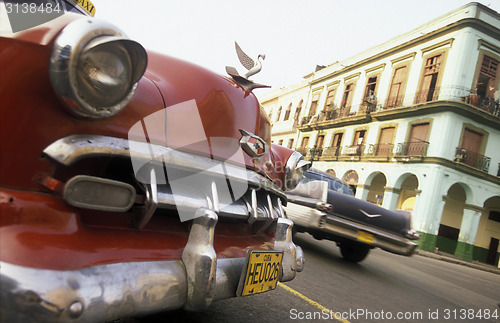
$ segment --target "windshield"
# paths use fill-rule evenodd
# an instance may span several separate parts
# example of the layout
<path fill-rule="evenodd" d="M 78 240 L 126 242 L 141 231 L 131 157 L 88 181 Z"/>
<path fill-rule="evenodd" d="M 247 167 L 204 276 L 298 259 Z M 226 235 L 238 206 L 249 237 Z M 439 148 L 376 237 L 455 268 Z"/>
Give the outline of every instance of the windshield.
<path fill-rule="evenodd" d="M 339 179 L 317 173 L 311 172 L 305 172 L 302 177 L 301 183 L 306 183 L 313 180 L 326 181 L 328 184 L 328 189 L 347 195 L 354 196 L 352 189 L 346 184 Z"/>

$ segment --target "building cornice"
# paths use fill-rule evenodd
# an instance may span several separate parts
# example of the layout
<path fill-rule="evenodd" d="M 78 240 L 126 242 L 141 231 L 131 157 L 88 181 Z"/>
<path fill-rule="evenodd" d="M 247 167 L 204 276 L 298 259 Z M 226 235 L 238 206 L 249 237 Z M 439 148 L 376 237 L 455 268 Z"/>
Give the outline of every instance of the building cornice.
<path fill-rule="evenodd" d="M 488 49 L 493 51 L 497 53 L 498 54 L 500 54 L 500 47 L 496 46 L 495 45 L 488 42 L 482 39 L 479 39 L 478 42 L 478 50 L 482 47 L 488 48 Z"/>
<path fill-rule="evenodd" d="M 385 69 L 386 63 L 381 63 L 383 64 L 380 64 L 376 66 L 366 69 L 365 72 L 367 74 L 369 74 L 373 72 L 383 71 Z"/>
<path fill-rule="evenodd" d="M 273 131 L 271 134 L 271 136 L 285 135 L 296 134 L 297 132 L 298 131 L 294 128 L 292 129 L 288 129 Z"/>
<path fill-rule="evenodd" d="M 446 40 L 432 45 L 421 49 L 422 55 L 424 55 L 424 54 L 435 50 L 444 47 L 448 47 L 448 44 L 450 48 L 451 48 L 455 39 L 456 38 L 451 38 Z"/>
<path fill-rule="evenodd" d="M 399 57 L 396 58 L 391 60 L 391 64 L 394 65 L 403 61 L 408 60 L 413 60 L 415 58 L 416 54 L 416 52 L 412 52 L 412 53 Z"/>
<path fill-rule="evenodd" d="M 407 107 L 394 109 L 390 109 L 378 112 L 372 112 L 371 115 L 372 120 L 379 121 L 384 121 L 410 117 L 420 116 L 444 112 L 453 112 L 464 116 L 481 124 L 494 128 L 500 127 L 500 119 L 486 112 L 464 103 L 456 101 L 447 101 L 444 100 L 440 101 L 436 101 L 420 104 L 412 105 Z"/>

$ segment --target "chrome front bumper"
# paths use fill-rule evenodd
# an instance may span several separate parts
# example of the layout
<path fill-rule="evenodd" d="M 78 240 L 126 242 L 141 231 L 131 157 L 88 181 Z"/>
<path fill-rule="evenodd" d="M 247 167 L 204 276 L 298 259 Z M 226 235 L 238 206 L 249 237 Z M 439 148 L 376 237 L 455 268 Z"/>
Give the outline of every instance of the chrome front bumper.
<path fill-rule="evenodd" d="M 327 215 L 320 221 L 320 226 L 321 230 L 327 232 L 340 236 L 354 240 L 359 240 L 360 235 L 360 231 L 369 233 L 373 235 L 373 241 L 369 241 L 363 240 L 362 242 L 370 245 L 374 247 L 378 247 L 384 250 L 401 255 L 409 256 L 413 254 L 418 244 L 411 239 L 405 238 L 390 232 L 375 228 L 342 218 Z"/>
<path fill-rule="evenodd" d="M 373 235 L 373 241 L 360 241 L 372 246 L 377 247 L 390 252 L 407 256 L 412 255 L 418 245 L 414 240 L 380 229 L 342 218 L 330 215 L 318 210 L 313 207 L 314 203 L 310 203 L 309 207 L 289 202 L 286 208 L 287 215 L 297 226 L 302 227 L 304 231 L 318 231 L 333 236 L 332 240 L 339 237 L 348 239 L 358 241 L 360 236 L 359 231 L 367 232 Z"/>
<path fill-rule="evenodd" d="M 236 292 L 245 261 L 245 258 L 218 259 L 213 247 L 214 231 L 218 218 L 215 212 L 205 209 L 200 209 L 201 215 L 194 220 L 181 260 L 169 261 L 117 263 L 67 271 L 36 269 L 0 262 L 1 269 L 0 282 L 0 318 L 2 322 L 87 322 L 104 321 L 127 316 L 142 315 L 182 308 L 190 310 L 204 310 L 215 300 L 237 297 Z M 280 281 L 292 280 L 303 268 L 304 259 L 302 250 L 292 242 L 292 221 L 280 217 L 277 224 L 274 249 L 284 251 Z"/>

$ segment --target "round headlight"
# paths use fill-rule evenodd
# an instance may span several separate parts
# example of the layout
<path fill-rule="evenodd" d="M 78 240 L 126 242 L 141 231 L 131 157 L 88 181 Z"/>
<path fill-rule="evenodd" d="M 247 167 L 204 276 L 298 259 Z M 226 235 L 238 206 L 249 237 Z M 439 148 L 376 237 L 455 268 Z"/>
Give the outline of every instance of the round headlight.
<path fill-rule="evenodd" d="M 95 48 L 84 50 L 78 62 L 75 78 L 79 96 L 86 99 L 87 103 L 98 108 L 103 108 L 119 104 L 123 97 L 127 95 L 130 90 L 130 86 L 132 83 L 132 63 L 129 55 L 123 46 L 112 43 L 107 43 Z"/>
<path fill-rule="evenodd" d="M 147 54 L 141 45 L 128 39 L 119 29 L 107 23 L 98 20 L 86 18 L 74 21 L 67 25 L 56 39 L 50 63 L 50 75 L 52 86 L 69 111 L 80 116 L 94 118 L 100 118 L 114 115 L 123 109 L 133 96 L 138 82 L 145 70 L 147 63 Z"/>
<path fill-rule="evenodd" d="M 295 188 L 298 184 L 302 178 L 303 173 L 311 167 L 311 163 L 305 161 L 302 155 L 297 152 L 293 152 L 290 156 L 287 162 L 285 169 L 285 186 L 284 184 L 286 190 L 291 190 Z"/>

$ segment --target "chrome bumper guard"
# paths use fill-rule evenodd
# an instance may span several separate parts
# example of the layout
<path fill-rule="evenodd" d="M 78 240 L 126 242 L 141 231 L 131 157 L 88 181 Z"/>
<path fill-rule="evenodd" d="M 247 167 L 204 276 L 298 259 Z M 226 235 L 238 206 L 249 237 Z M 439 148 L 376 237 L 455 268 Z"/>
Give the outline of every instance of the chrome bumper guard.
<path fill-rule="evenodd" d="M 321 230 L 354 240 L 357 240 L 360 231 L 368 232 L 374 236 L 374 241 L 371 243 L 364 241 L 363 242 L 373 246 L 378 247 L 387 251 L 403 255 L 408 256 L 413 254 L 418 244 L 412 240 L 389 232 L 342 218 L 325 215 L 320 221 L 319 226 Z"/>

